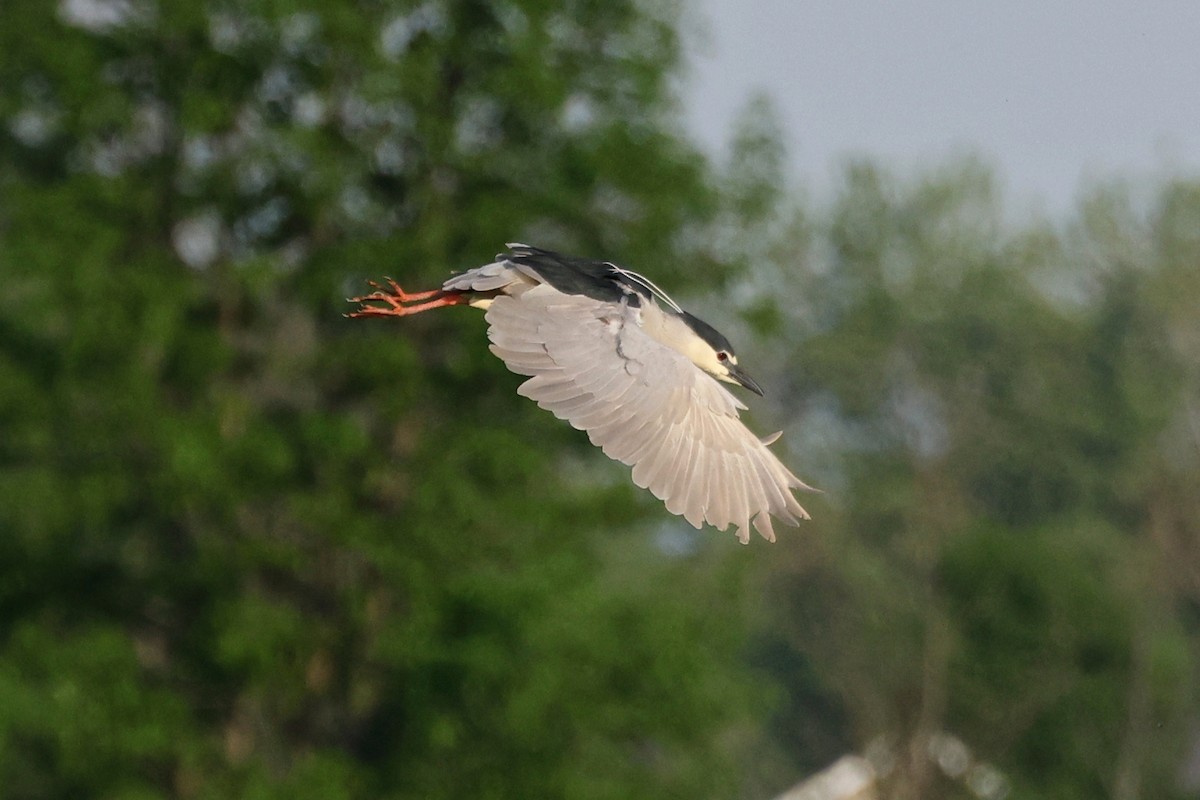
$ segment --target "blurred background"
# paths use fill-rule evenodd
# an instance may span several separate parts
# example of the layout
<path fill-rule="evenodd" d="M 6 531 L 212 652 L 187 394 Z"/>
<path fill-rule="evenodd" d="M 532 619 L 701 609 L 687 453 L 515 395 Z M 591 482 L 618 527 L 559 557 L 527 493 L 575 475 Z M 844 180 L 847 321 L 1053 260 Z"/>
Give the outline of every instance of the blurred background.
<path fill-rule="evenodd" d="M 662 0 L 197 1 L 7 0 L 0 38 L 0 796 L 19 798 L 773 798 L 818 775 L 792 798 L 1186 798 L 1200 795 L 1200 313 L 1200 180 L 1164 167 L 1131 183 L 1115 170 L 1037 208 L 1010 200 L 1007 171 L 968 151 L 920 161 L 846 156 L 818 187 L 802 177 L 784 98 L 748 92 L 716 136 L 695 121 L 709 52 L 722 36 L 697 7 Z M 786 431 L 778 453 L 822 494 L 803 498 L 815 519 L 772 544 L 688 528 L 571 429 L 513 393 L 520 380 L 488 353 L 482 316 L 459 308 L 399 321 L 342 319 L 346 298 L 383 274 L 419 290 L 485 261 L 511 240 L 615 260 L 647 274 L 730 337 L 768 394 L 746 417 L 757 432 Z"/>
<path fill-rule="evenodd" d="M 1194 89 L 1200 58 L 1195 42 L 1200 26 L 1200 5 L 1162 0 L 1110 0 L 1100 7 L 1082 0 L 1010 0 L 1004 3 L 963 3 L 952 0 L 803 0 L 697 0 L 702 12 L 685 18 L 690 64 L 682 92 L 689 129 L 706 149 L 719 153 L 752 91 L 767 90 L 777 105 L 791 164 L 809 191 L 835 191 L 846 154 L 868 154 L 893 170 L 926 171 L 957 155 L 982 152 L 995 167 L 1009 213 L 1031 209 L 1055 215 L 1068 214 L 1082 194 L 1116 177 L 1147 193 L 1170 178 L 1200 175 L 1200 94 Z"/>

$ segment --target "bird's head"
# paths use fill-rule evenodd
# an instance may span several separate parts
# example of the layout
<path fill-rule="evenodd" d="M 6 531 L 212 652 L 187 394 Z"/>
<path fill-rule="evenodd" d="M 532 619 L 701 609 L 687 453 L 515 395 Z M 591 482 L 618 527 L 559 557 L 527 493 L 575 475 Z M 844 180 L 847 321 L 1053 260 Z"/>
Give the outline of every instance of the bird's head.
<path fill-rule="evenodd" d="M 764 391 L 750 375 L 738 365 L 737 357 L 731 344 L 726 337 L 711 326 L 684 310 L 680 316 L 690 333 L 680 349 L 699 367 L 721 381 L 742 386 L 762 396 Z"/>

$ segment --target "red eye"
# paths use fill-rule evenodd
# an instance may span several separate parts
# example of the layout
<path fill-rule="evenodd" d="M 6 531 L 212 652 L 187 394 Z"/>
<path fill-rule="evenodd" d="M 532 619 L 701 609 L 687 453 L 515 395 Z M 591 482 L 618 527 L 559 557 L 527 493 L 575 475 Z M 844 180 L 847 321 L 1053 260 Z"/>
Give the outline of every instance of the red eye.
<path fill-rule="evenodd" d="M 717 358 L 720 362 L 724 362 L 728 360 L 728 353 L 720 350 L 717 354 Z"/>

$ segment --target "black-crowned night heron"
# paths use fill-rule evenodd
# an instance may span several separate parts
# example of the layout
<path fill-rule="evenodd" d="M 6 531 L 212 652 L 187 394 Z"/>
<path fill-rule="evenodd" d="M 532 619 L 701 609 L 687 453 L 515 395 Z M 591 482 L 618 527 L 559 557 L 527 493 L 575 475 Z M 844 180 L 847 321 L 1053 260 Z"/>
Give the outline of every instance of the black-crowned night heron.
<path fill-rule="evenodd" d="M 444 306 L 467 305 L 486 310 L 492 352 L 517 374 L 530 376 L 517 391 L 586 433 L 607 456 L 632 467 L 633 481 L 665 502 L 667 509 L 699 529 L 704 521 L 722 531 L 734 523 L 740 541 L 748 543 L 750 523 L 766 540 L 775 541 L 771 514 L 792 525 L 810 517 L 791 493 L 793 489 L 810 489 L 767 449 L 779 434 L 760 440 L 743 425 L 737 412 L 747 407 L 716 381 L 737 384 L 761 395 L 760 386 L 740 367 L 732 346 L 721 333 L 684 310 L 647 278 L 609 262 L 573 258 L 521 244 L 511 244 L 493 262 L 451 277 L 437 290 L 408 293 L 392 280 L 387 287 L 371 282 L 376 292 L 350 300 L 362 304 L 349 317 L 404 316 Z"/>

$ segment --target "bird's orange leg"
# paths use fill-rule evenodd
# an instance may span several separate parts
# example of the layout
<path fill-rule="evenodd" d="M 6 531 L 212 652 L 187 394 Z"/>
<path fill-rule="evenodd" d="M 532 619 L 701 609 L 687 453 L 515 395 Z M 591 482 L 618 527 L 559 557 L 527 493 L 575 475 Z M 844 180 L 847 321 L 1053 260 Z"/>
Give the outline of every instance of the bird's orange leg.
<path fill-rule="evenodd" d="M 441 289 L 413 293 L 407 292 L 393 279 L 387 278 L 388 286 L 386 287 L 374 281 L 368 281 L 369 285 L 376 290 L 370 294 L 358 297 L 348 298 L 348 302 L 360 303 L 360 308 L 344 316 L 355 318 L 374 316 L 404 316 L 423 312 L 434 308 L 468 303 L 469 299 L 461 293 L 444 293 Z M 386 305 L 372 305 L 372 301 L 382 302 Z"/>

